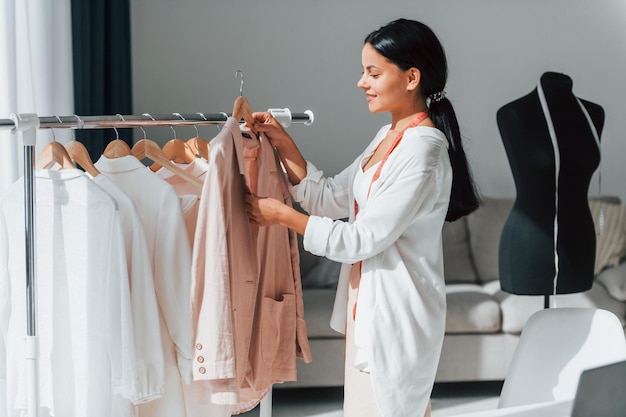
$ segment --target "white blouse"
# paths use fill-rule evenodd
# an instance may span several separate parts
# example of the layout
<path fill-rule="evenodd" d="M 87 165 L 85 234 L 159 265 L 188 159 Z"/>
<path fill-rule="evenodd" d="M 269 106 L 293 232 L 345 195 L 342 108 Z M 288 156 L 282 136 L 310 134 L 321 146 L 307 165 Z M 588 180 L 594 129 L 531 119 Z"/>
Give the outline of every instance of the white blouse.
<path fill-rule="evenodd" d="M 142 394 L 133 402 L 137 404 L 153 400 L 162 396 L 164 387 L 164 359 L 161 341 L 158 306 L 146 238 L 140 216 L 132 199 L 104 174 L 91 178 L 95 183 L 112 196 L 118 207 L 122 229 L 123 239 L 130 287 L 137 372 L 138 378 L 136 382 L 138 391 Z"/>
<path fill-rule="evenodd" d="M 130 401 L 138 399 L 136 368 L 129 286 L 120 220 L 115 201 L 80 170 L 69 169 L 60 171 L 38 170 L 36 174 L 36 249 L 37 319 L 39 349 L 40 416 L 111 417 L 116 396 L 120 395 Z M 22 177 L 3 196 L 0 214 L 0 287 L 0 351 L 6 354 L 0 361 L 6 363 L 6 370 L 0 365 L 0 379 L 5 379 L 6 387 L 5 404 L 1 404 L 3 416 L 24 416 L 27 405 L 27 376 L 25 364 L 25 347 L 26 323 L 25 290 L 24 196 Z"/>
<path fill-rule="evenodd" d="M 360 283 L 355 324 L 356 368 L 371 373 L 375 394 L 384 417 L 402 417 L 410 415 L 423 415 L 432 389 L 444 335 L 446 307 L 443 268 L 442 229 L 449 203 L 452 178 L 452 171 L 447 150 L 448 143 L 444 134 L 435 128 L 419 127 L 408 129 L 382 169 L 379 179 L 373 183 L 368 197 L 369 181 L 355 181 L 362 178 L 362 158 L 371 153 L 389 130 L 389 126 L 384 126 L 365 150 L 348 168 L 332 178 L 326 178 L 311 163 L 307 163 L 307 177 L 291 190 L 294 197 L 311 215 L 304 236 L 304 248 L 314 254 L 343 263 L 330 327 L 342 333 L 345 328 L 350 264 L 362 261 L 362 277 Z M 355 220 L 354 207 L 355 192 L 358 198 L 359 212 Z M 332 220 L 348 217 L 348 222 Z"/>
<path fill-rule="evenodd" d="M 191 279 L 191 251 L 179 199 L 171 185 L 165 182 L 133 156 L 126 156 L 118 158 L 108 158 L 102 155 L 95 164 L 98 170 L 109 178 L 125 192 L 134 202 L 142 221 L 147 243 L 149 257 L 154 277 L 154 282 L 159 308 L 159 317 L 165 369 L 163 397 L 139 405 L 139 416 L 154 417 L 185 416 L 185 408 L 183 384 L 191 382 L 192 350 L 192 337 L 190 287 Z"/>

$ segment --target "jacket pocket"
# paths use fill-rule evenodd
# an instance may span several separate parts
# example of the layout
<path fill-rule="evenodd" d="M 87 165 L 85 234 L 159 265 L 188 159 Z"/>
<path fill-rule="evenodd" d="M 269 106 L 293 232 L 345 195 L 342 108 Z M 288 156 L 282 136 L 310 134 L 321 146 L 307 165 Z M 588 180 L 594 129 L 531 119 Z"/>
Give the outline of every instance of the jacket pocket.
<path fill-rule="evenodd" d="M 291 363 L 295 362 L 296 331 L 296 319 L 295 298 L 295 294 L 283 294 L 282 300 L 278 301 L 271 298 L 263 298 L 261 325 L 262 333 L 262 357 L 265 365 L 278 365 Z"/>

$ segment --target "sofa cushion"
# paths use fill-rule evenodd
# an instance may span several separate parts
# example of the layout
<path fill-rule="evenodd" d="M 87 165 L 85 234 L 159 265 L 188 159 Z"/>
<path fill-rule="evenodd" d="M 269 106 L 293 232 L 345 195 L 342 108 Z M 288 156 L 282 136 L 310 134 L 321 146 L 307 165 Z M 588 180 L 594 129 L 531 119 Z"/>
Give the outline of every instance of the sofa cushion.
<path fill-rule="evenodd" d="M 491 295 L 485 292 L 480 285 L 458 284 L 446 285 L 447 300 L 446 333 L 450 334 L 455 333 L 495 333 L 500 331 L 501 327 L 501 316 L 499 302 Z"/>
<path fill-rule="evenodd" d="M 477 276 L 470 250 L 466 217 L 453 222 L 445 222 L 442 235 L 443 243 L 443 253 L 445 280 L 447 284 L 456 283 L 477 283 Z"/>
<path fill-rule="evenodd" d="M 498 290 L 493 294 L 500 302 L 502 313 L 502 332 L 518 335 L 520 334 L 525 324 L 532 314 L 544 308 L 545 300 L 544 296 L 537 296 L 517 295 L 511 294 Z M 595 282 L 591 289 L 585 292 L 568 294 L 557 295 L 556 297 L 550 296 L 549 300 L 551 308 L 561 308 L 565 307 L 584 308 L 601 308 L 614 313 L 625 326 L 626 322 L 626 304 L 615 299 L 610 296 L 605 288 Z"/>
<path fill-rule="evenodd" d="M 334 303 L 335 293 L 335 289 L 308 289 L 303 292 L 304 316 L 307 328 L 307 336 L 312 339 L 317 338 L 343 338 L 343 336 L 330 327 L 330 319 Z"/>
<path fill-rule="evenodd" d="M 474 212 L 467 216 L 467 222 L 470 239 L 470 247 L 479 282 L 485 283 L 499 279 L 499 263 L 498 256 L 500 239 L 504 225 L 514 204 L 514 198 L 491 198 L 485 197 L 481 206 Z"/>
<path fill-rule="evenodd" d="M 602 201 L 592 200 L 589 203 L 596 233 L 596 254 L 595 273 L 597 274 L 606 268 L 617 266 L 624 257 L 626 253 L 626 208 L 620 204 L 613 204 Z"/>
<path fill-rule="evenodd" d="M 622 302 L 626 302 L 626 263 L 622 263 L 621 265 L 613 268 L 606 269 L 599 274 L 596 278 L 596 282 L 603 286 L 614 299 Z"/>

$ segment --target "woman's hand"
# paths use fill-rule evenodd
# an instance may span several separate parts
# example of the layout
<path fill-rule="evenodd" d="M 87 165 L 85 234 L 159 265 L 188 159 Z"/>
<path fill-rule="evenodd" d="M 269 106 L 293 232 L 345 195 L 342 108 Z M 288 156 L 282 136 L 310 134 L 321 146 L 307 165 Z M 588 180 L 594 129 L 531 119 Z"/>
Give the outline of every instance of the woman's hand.
<path fill-rule="evenodd" d="M 285 144 L 289 145 L 293 144 L 293 140 L 278 121 L 274 118 L 270 112 L 256 112 L 252 115 L 255 121 L 255 130 L 258 132 L 263 132 L 264 134 L 269 140 L 272 146 L 278 149 L 282 148 Z"/>
<path fill-rule="evenodd" d="M 286 205 L 275 199 L 267 197 L 258 197 L 249 193 L 245 198 L 246 200 L 246 208 L 250 221 L 259 226 L 269 226 L 280 223 L 280 211 L 287 207 Z"/>
<path fill-rule="evenodd" d="M 306 176 L 306 161 L 301 154 L 294 141 L 276 119 L 268 112 L 256 112 L 252 114 L 255 121 L 255 131 L 262 132 L 272 146 L 277 150 L 281 160 L 287 172 L 288 177 L 291 184 L 296 185 Z"/>
<path fill-rule="evenodd" d="M 278 224 L 291 229 L 303 236 L 310 216 L 299 212 L 287 205 L 275 199 L 267 197 L 260 197 L 250 194 L 245 196 L 246 204 L 246 208 L 249 219 L 252 223 L 260 227 Z"/>

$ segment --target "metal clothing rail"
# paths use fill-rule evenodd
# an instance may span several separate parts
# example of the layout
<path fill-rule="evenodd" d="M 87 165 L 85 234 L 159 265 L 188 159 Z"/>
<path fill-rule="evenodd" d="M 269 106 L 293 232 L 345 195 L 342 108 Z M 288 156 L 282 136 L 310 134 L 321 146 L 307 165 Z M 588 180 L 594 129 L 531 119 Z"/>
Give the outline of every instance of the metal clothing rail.
<path fill-rule="evenodd" d="M 140 116 L 136 115 L 74 116 L 51 116 L 39 117 L 30 115 L 38 119 L 38 129 L 56 128 L 86 129 L 109 128 L 123 128 L 165 126 L 184 126 L 213 125 L 225 123 L 230 114 L 222 112 L 220 113 L 201 113 L 187 114 L 175 113 L 163 115 L 153 115 L 146 113 Z M 273 108 L 268 110 L 285 128 L 292 123 L 302 123 L 308 126 L 314 122 L 314 115 L 310 110 L 300 113 L 291 113 L 288 108 Z M 0 129 L 11 129 L 16 128 L 15 118 L 10 119 L 0 119 Z"/>
<path fill-rule="evenodd" d="M 10 129 L 21 133 L 24 150 L 24 194 L 25 240 L 26 332 L 25 346 L 27 399 L 27 417 L 39 417 L 39 342 L 37 328 L 37 316 L 35 246 L 35 182 L 34 178 L 35 162 L 36 130 L 51 128 L 89 129 L 96 128 L 130 128 L 137 127 L 213 125 L 225 123 L 230 114 L 222 112 L 207 114 L 199 113 L 191 114 L 151 115 L 146 113 L 141 116 L 129 115 L 83 116 L 56 116 L 40 117 L 36 114 L 11 114 L 10 119 L 0 119 L 0 129 Z M 267 110 L 286 128 L 293 122 L 310 126 L 314 120 L 313 112 L 309 110 L 302 113 L 291 113 L 288 108 L 275 108 Z M 271 386 L 268 393 L 260 402 L 260 417 L 272 417 L 272 391 Z"/>

